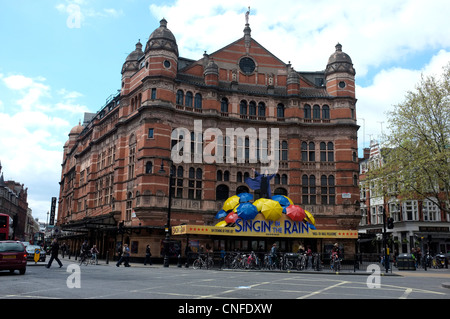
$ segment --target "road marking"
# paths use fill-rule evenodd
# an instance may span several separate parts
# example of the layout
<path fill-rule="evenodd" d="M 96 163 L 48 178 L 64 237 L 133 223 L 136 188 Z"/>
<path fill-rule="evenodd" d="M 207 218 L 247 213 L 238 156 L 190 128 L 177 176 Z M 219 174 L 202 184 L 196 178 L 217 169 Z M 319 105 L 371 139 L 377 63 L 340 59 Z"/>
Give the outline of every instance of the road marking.
<path fill-rule="evenodd" d="M 350 283 L 347 281 L 343 281 L 336 284 L 311 293 L 297 298 L 298 299 L 304 299 L 320 294 L 325 291 L 332 289 L 345 284 Z"/>
<path fill-rule="evenodd" d="M 407 298 L 409 295 L 413 290 L 414 289 L 408 288 L 407 288 L 403 294 L 399 299 L 407 299 Z"/>

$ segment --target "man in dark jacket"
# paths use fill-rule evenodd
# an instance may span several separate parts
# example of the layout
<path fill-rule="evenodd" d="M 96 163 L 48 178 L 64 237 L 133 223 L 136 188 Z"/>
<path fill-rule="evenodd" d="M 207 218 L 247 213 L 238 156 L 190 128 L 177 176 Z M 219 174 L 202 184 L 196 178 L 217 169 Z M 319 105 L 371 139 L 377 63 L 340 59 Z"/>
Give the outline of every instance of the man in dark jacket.
<path fill-rule="evenodd" d="M 56 238 L 55 238 L 52 243 L 51 248 L 51 257 L 48 264 L 47 264 L 46 268 L 50 268 L 53 261 L 55 259 L 58 263 L 61 269 L 62 265 L 63 266 L 61 262 L 58 257 L 59 247 L 59 245 Z"/>

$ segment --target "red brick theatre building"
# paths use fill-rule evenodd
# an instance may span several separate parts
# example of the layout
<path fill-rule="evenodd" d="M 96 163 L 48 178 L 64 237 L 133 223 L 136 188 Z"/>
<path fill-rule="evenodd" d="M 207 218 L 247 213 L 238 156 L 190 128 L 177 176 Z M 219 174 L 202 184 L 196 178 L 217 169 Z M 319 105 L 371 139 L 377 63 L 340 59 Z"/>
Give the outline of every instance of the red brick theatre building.
<path fill-rule="evenodd" d="M 294 251 L 300 246 L 311 246 L 313 250 L 324 252 L 336 242 L 349 253 L 354 252 L 360 218 L 358 178 L 357 122 L 355 88 L 355 72 L 351 58 L 342 51 L 342 45 L 330 46 L 330 57 L 324 64 L 325 71 L 301 72 L 276 57 L 251 36 L 251 29 L 247 22 L 242 37 L 213 53 L 206 53 L 197 60 L 180 57 L 175 36 L 168 28 L 168 23 L 164 18 L 143 45 L 139 41 L 123 63 L 121 89 L 97 114 L 86 114 L 84 123 L 73 128 L 64 147 L 59 201 L 58 224 L 73 250 L 78 250 L 84 238 L 99 247 L 102 255 L 112 257 L 122 242 L 130 245 L 132 258 L 144 258 L 146 245 L 150 245 L 153 257 L 160 256 L 170 207 L 170 226 L 195 225 L 213 227 L 218 221 L 215 217 L 226 199 L 241 192 L 249 192 L 257 197 L 244 181 L 246 177 L 253 177 L 252 167 L 259 171 L 270 168 L 275 175 L 271 182 L 272 194 L 286 195 L 295 203 L 314 214 L 318 232 L 313 236 L 268 236 L 262 233 L 244 236 L 204 233 L 184 228 L 180 235 L 170 235 L 175 248 L 183 252 L 188 240 L 194 248 L 203 245 L 214 250 L 221 248 L 251 250 L 261 246 L 267 251 L 275 241 L 283 251 Z M 215 137 L 222 150 L 211 148 L 207 131 L 221 132 L 223 136 Z M 270 161 L 263 162 L 263 154 L 268 154 L 275 166 L 269 167 Z M 172 175 L 171 200 L 169 204 L 170 171 Z M 226 132 L 245 133 L 236 138 Z"/>

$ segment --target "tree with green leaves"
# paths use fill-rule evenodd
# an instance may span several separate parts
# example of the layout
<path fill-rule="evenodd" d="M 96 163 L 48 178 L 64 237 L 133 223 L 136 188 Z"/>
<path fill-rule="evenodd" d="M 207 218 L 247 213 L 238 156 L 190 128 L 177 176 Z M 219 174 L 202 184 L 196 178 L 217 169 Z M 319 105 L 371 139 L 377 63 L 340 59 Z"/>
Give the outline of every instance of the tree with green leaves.
<path fill-rule="evenodd" d="M 375 182 L 384 195 L 393 195 L 394 188 L 397 196 L 406 199 L 428 199 L 445 211 L 450 212 L 449 202 L 450 180 L 450 63 L 443 69 L 443 73 L 440 77 L 432 76 L 422 76 L 421 80 L 414 90 L 407 93 L 403 102 L 395 106 L 393 110 L 387 113 L 389 133 L 383 135 L 383 164 L 370 171 L 367 178 Z"/>

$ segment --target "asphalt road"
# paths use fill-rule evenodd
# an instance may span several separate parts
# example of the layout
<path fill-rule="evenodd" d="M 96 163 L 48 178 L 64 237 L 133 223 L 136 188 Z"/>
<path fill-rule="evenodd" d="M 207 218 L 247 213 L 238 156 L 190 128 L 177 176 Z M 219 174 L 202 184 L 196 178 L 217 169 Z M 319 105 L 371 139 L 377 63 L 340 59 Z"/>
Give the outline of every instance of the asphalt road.
<path fill-rule="evenodd" d="M 442 283 L 450 281 L 450 270 L 431 270 L 427 272 L 403 272 L 399 275 L 392 275 L 379 277 L 369 273 L 349 274 L 312 273 L 217 270 L 195 270 L 191 268 L 179 268 L 173 265 L 168 268 L 157 265 L 150 266 L 134 265 L 128 268 L 115 266 L 114 262 L 107 265 L 103 262 L 99 265 L 78 266 L 74 261 L 65 259 L 60 269 L 55 261 L 50 269 L 37 265 L 28 266 L 26 275 L 0 271 L 0 299 L 29 299 L 179 299 L 184 301 L 196 299 L 211 300 L 218 299 L 222 301 L 229 300 L 257 299 L 264 303 L 274 299 L 430 299 L 450 299 L 450 289 L 443 287 Z"/>

